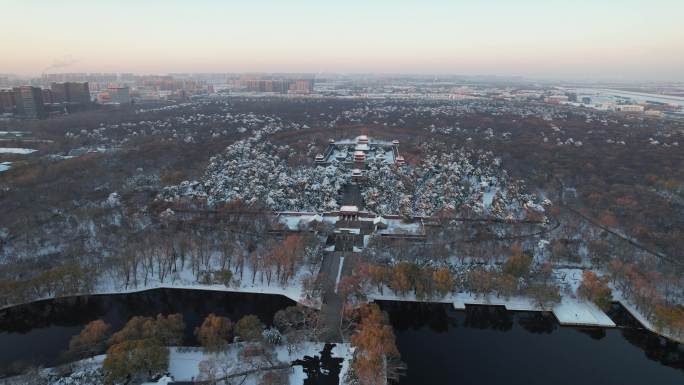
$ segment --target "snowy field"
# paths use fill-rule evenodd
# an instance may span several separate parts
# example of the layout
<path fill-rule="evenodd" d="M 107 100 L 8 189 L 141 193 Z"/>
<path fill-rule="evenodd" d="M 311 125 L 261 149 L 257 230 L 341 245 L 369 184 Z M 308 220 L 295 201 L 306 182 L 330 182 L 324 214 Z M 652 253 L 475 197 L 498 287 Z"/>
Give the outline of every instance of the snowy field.
<path fill-rule="evenodd" d="M 12 162 L 0 162 L 0 172 L 6 171 L 10 169 L 11 167 Z"/>
<path fill-rule="evenodd" d="M 240 372 L 252 368 L 246 367 L 239 357 L 242 344 L 231 344 L 225 352 L 213 353 L 204 352 L 201 348 L 191 347 L 170 347 L 168 374 L 156 381 L 143 383 L 143 385 L 165 385 L 173 382 L 184 381 L 190 382 L 198 379 L 200 363 L 207 360 L 215 359 L 219 364 L 233 372 Z M 95 383 L 101 383 L 101 377 L 99 373 L 106 355 L 99 355 L 70 364 L 71 368 L 69 375 L 59 376 L 57 368 L 46 368 L 41 370 L 41 376 L 45 381 L 45 385 L 91 385 Z M 324 347 L 325 343 L 319 342 L 302 342 L 290 351 L 286 345 L 280 345 L 273 348 L 275 362 L 288 363 L 302 359 L 306 356 L 319 356 Z M 332 349 L 332 357 L 343 358 L 342 366 L 339 375 L 340 385 L 344 385 L 344 379 L 349 369 L 351 360 L 353 356 L 353 349 L 349 343 L 339 343 Z M 287 369 L 289 373 L 288 378 L 288 385 L 303 385 L 306 375 L 303 370 L 302 366 L 294 366 Z M 262 373 L 247 376 L 240 384 L 246 385 L 258 385 Z M 24 378 L 20 376 L 8 379 L 8 384 L 16 385 L 23 383 Z"/>
<path fill-rule="evenodd" d="M 252 284 L 252 270 L 245 264 L 242 280 L 238 276 L 234 277 L 232 284 L 228 287 L 222 284 L 206 284 L 198 283 L 195 277 L 189 269 L 185 269 L 164 282 L 150 278 L 146 284 L 140 284 L 135 287 L 124 287 L 120 280 L 110 279 L 101 283 L 94 294 L 109 294 L 130 293 L 160 288 L 181 289 L 190 289 L 249 293 L 282 295 L 292 300 L 314 308 L 321 308 L 318 299 L 306 299 L 303 287 L 302 280 L 309 274 L 302 269 L 299 270 L 289 284 L 283 286 L 274 279 L 269 285 L 259 272 Z"/>
<path fill-rule="evenodd" d="M 239 345 L 233 344 L 226 352 L 218 353 L 206 353 L 199 349 L 171 348 L 169 359 L 169 377 L 165 377 L 156 382 L 145 383 L 149 385 L 155 385 L 166 384 L 171 381 L 193 381 L 198 378 L 200 362 L 213 357 L 222 362 L 233 362 L 238 368 L 240 364 L 239 354 Z M 325 343 L 315 342 L 304 342 L 296 349 L 290 353 L 286 346 L 277 346 L 274 350 L 277 362 L 290 362 L 308 357 L 319 356 L 324 347 Z M 353 351 L 350 345 L 342 343 L 335 346 L 332 351 L 333 357 L 340 357 L 344 359 L 339 376 L 341 385 L 348 370 Z M 294 366 L 289 369 L 289 385 L 303 385 L 306 376 L 301 366 Z M 260 378 L 256 375 L 250 375 L 241 384 L 246 385 L 257 385 Z"/>

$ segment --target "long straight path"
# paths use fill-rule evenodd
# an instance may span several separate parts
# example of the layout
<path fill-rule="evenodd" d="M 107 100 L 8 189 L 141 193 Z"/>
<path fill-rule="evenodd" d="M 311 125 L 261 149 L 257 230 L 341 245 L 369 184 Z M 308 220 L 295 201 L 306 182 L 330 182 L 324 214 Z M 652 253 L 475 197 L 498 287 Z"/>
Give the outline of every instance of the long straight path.
<path fill-rule="evenodd" d="M 321 314 L 324 325 L 323 339 L 327 342 L 341 342 L 342 338 L 340 331 L 343 299 L 336 293 L 336 284 L 341 261 L 344 254 L 339 252 L 325 253 L 320 272 L 320 278 L 323 279 L 323 303 L 321 309 Z"/>
<path fill-rule="evenodd" d="M 341 327 L 343 300 L 336 292 L 336 285 L 339 279 L 347 275 L 351 274 L 353 263 L 355 256 L 350 252 L 328 252 L 324 255 L 319 277 L 323 283 L 323 303 L 321 309 L 321 315 L 324 325 L 323 339 L 327 342 L 342 342 Z M 354 183 L 349 183 L 342 187 L 340 194 L 340 206 L 345 205 L 355 205 L 361 209 L 363 206 L 363 200 L 359 186 Z"/>

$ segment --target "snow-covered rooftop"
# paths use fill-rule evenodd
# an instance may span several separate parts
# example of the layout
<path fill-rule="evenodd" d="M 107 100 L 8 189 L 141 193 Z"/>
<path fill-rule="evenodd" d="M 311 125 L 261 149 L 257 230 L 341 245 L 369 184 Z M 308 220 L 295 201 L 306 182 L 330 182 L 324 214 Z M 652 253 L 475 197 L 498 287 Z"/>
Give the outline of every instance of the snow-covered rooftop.
<path fill-rule="evenodd" d="M 355 213 L 359 211 L 359 210 L 358 206 L 352 205 L 346 205 L 340 207 L 340 212 L 353 212 Z"/>

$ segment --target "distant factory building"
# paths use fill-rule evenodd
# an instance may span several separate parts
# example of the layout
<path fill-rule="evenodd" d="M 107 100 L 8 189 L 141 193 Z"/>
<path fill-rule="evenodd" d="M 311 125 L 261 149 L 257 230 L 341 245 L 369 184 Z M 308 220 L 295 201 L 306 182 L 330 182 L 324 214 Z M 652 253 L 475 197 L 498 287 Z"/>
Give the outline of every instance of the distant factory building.
<path fill-rule="evenodd" d="M 615 109 L 617 110 L 615 111 L 628 112 L 643 112 L 644 110 L 644 106 L 640 105 L 616 105 Z"/>
<path fill-rule="evenodd" d="M 546 102 L 549 103 L 554 104 L 558 104 L 567 103 L 569 100 L 568 96 L 564 95 L 551 95 L 546 98 Z"/>

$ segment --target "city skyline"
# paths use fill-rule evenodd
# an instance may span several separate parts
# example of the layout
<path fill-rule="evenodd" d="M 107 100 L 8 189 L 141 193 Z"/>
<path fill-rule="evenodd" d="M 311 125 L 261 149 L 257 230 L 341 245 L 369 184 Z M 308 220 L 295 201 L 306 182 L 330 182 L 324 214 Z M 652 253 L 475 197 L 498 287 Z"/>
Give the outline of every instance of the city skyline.
<path fill-rule="evenodd" d="M 188 4 L 180 1 L 149 1 L 142 4 L 129 1 L 111 2 L 11 0 L 3 5 L 4 23 L 18 38 L 2 40 L 0 47 L 3 57 L 0 72 L 33 75 L 50 72 L 123 72 L 142 73 L 231 72 L 357 73 L 514 76 L 576 80 L 641 80 L 684 81 L 684 29 L 679 25 L 684 6 L 681 2 L 662 0 L 646 3 L 639 1 L 574 2 L 529 0 L 517 2 L 494 0 L 479 2 L 412 1 L 340 2 L 322 3 L 302 0 L 287 3 L 265 0 L 246 3 L 203 0 Z"/>

